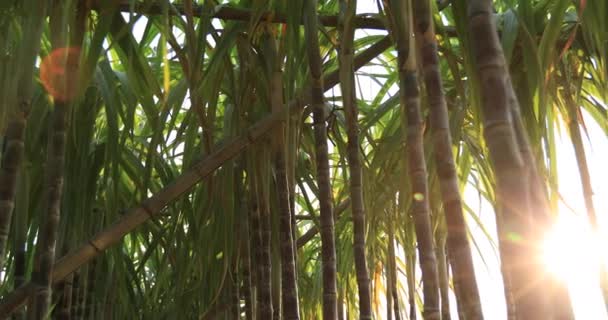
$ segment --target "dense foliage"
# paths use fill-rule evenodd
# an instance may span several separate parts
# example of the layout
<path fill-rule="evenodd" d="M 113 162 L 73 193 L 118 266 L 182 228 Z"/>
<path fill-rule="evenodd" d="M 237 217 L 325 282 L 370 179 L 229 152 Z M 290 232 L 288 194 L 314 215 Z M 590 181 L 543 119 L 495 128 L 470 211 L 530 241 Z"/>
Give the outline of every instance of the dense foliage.
<path fill-rule="evenodd" d="M 556 318 L 569 319 L 567 298 L 553 279 L 544 280 L 523 297 L 518 284 L 544 277 L 535 260 L 524 267 L 516 261 L 534 260 L 534 243 L 551 224 L 559 201 L 556 131 L 566 129 L 576 152 L 590 222 L 596 224 L 585 152 L 585 121 L 595 121 L 608 135 L 608 3 L 604 1 L 538 0 L 496 1 L 489 13 L 491 1 L 425 0 L 346 1 L 326 0 L 156 1 L 13 0 L 0 2 L 0 132 L 3 146 L 0 182 L 0 311 L 14 311 L 17 319 L 46 317 L 108 319 L 321 319 L 370 319 L 457 318 L 448 305 L 457 303 L 460 319 L 480 319 L 483 302 L 477 290 L 471 258 L 479 246 L 466 230 L 471 225 L 488 237 L 498 233 L 509 315 L 530 320 L 535 312 L 551 310 Z M 497 210 L 497 231 L 488 229 L 473 206 L 460 199 L 465 187 L 476 189 Z M 543 302 L 533 291 L 547 289 Z M 356 8 L 376 11 L 355 16 Z"/>

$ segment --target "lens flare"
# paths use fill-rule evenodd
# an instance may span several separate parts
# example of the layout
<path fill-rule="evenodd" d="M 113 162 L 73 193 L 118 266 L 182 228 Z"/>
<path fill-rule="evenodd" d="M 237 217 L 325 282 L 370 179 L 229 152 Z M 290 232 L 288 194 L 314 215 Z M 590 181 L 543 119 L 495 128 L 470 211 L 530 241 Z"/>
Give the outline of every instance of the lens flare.
<path fill-rule="evenodd" d="M 596 316 L 605 313 L 605 309 L 602 309 L 603 303 L 600 292 L 599 279 L 600 268 L 606 267 L 607 256 L 605 248 L 602 244 L 606 242 L 602 232 L 592 230 L 585 217 L 581 215 L 563 214 L 558 219 L 545 239 L 543 250 L 543 260 L 546 269 L 567 285 L 573 305 L 575 314 L 577 319 L 601 319 Z"/>
<path fill-rule="evenodd" d="M 55 100 L 67 102 L 73 99 L 77 93 L 79 64 L 80 52 L 80 48 L 74 47 L 63 48 L 55 49 L 43 59 L 40 68 L 40 80 L 47 91 Z"/>
<path fill-rule="evenodd" d="M 543 260 L 547 269 L 563 280 L 569 282 L 573 276 L 581 271 L 581 268 L 591 268 L 599 263 L 597 247 L 597 243 L 594 234 L 583 220 L 571 215 L 561 215 L 545 239 Z"/>

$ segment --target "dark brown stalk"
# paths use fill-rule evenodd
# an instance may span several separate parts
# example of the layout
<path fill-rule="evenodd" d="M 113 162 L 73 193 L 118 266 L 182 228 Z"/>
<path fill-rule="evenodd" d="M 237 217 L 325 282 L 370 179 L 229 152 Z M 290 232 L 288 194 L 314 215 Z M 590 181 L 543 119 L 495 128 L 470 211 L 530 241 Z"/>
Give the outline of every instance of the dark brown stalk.
<path fill-rule="evenodd" d="M 345 319 L 344 304 L 344 292 L 345 291 L 341 290 L 338 295 L 338 306 L 337 310 L 338 316 L 337 320 L 343 320 Z"/>
<path fill-rule="evenodd" d="M 422 143 L 422 123 L 420 115 L 417 83 L 415 73 L 409 73 L 402 72 L 402 89 L 403 95 L 408 97 L 401 98 L 408 108 L 408 136 L 407 153 L 410 172 L 410 183 L 412 187 L 412 212 L 414 216 L 415 228 L 423 280 L 424 304 L 423 314 L 425 319 L 439 319 L 439 303 L 437 269 L 435 253 L 433 248 L 432 233 L 430 222 L 428 200 L 428 192 L 426 182 L 427 175 Z M 414 112 L 414 108 L 419 109 Z M 415 120 L 417 116 L 419 121 Z"/>
<path fill-rule="evenodd" d="M 260 300 L 264 302 L 260 306 L 260 319 L 271 319 L 274 315 L 273 292 L 272 253 L 272 244 L 271 242 L 272 232 L 270 210 L 267 200 L 267 194 L 263 191 L 260 179 L 257 181 L 259 192 L 258 201 L 260 216 L 261 249 L 258 262 L 262 271 L 261 283 L 259 288 L 260 296 Z"/>
<path fill-rule="evenodd" d="M 479 79 L 482 104 L 485 140 L 487 144 L 496 179 L 498 216 L 497 220 L 500 243 L 501 258 L 505 282 L 505 288 L 512 297 L 516 319 L 543 319 L 548 314 L 545 302 L 546 292 L 538 285 L 543 276 L 539 264 L 539 257 L 536 248 L 538 244 L 532 225 L 532 216 L 528 185 L 535 181 L 529 181 L 527 171 L 520 153 L 513 125 L 509 97 L 512 88 L 506 68 L 505 60 L 493 19 L 492 3 L 488 0 L 468 0 L 469 33 L 476 36 L 471 38 L 476 69 Z"/>
<path fill-rule="evenodd" d="M 230 309 L 231 315 L 231 319 L 240 319 L 241 310 L 240 303 L 240 282 L 238 268 L 238 259 L 236 255 L 234 261 L 235 261 L 234 266 L 232 278 L 231 293 Z"/>
<path fill-rule="evenodd" d="M 87 291 L 87 274 L 86 269 L 81 271 L 79 274 L 79 278 L 78 289 L 75 293 L 75 295 L 73 298 L 73 306 L 72 317 L 75 319 L 82 319 L 84 315 L 84 307 L 86 299 Z"/>
<path fill-rule="evenodd" d="M 393 300 L 394 318 L 396 320 L 401 320 L 401 312 L 399 303 L 399 299 L 398 286 L 397 288 L 398 281 L 395 281 L 395 283 L 393 287 L 393 291 L 392 296 Z"/>
<path fill-rule="evenodd" d="M 463 212 L 456 167 L 452 150 L 452 141 L 449 123 L 449 117 L 442 84 L 441 73 L 430 4 L 430 0 L 413 0 L 414 5 L 415 31 L 422 61 L 423 73 L 427 97 L 430 109 L 430 125 L 433 138 L 434 154 L 447 227 L 447 242 L 449 257 L 453 272 L 453 279 L 458 303 L 464 304 L 457 309 L 463 313 L 459 317 L 469 319 L 483 319 L 481 308 L 481 303 L 477 286 L 470 246 L 467 234 L 467 228 Z"/>
<path fill-rule="evenodd" d="M 252 279 L 253 288 L 254 290 L 252 298 L 252 306 L 253 316 L 251 319 L 256 319 L 260 311 L 260 287 L 263 275 L 258 261 L 260 256 L 261 246 L 260 218 L 257 206 L 257 201 L 255 198 L 255 193 L 254 182 L 250 180 L 250 198 L 249 219 L 251 226 L 250 240 L 251 246 L 250 253 L 252 262 L 250 272 Z M 250 171 L 250 175 L 254 173 Z"/>
<path fill-rule="evenodd" d="M 318 35 L 317 0 L 305 1 L 305 34 L 310 75 L 312 84 L 311 97 L 313 112 L 315 147 L 316 170 L 319 193 L 320 221 L 323 294 L 323 320 L 333 320 L 337 318 L 336 275 L 336 260 L 334 226 L 334 219 L 332 211 L 332 199 L 329 170 L 326 119 L 326 111 L 324 101 L 322 71 L 322 63 Z"/>
<path fill-rule="evenodd" d="M 269 244 L 269 236 L 268 238 L 269 224 L 268 215 L 261 213 L 261 210 L 258 206 L 253 209 L 255 215 L 257 215 L 259 237 L 259 241 L 256 260 L 257 266 L 257 318 L 262 319 L 272 319 L 273 309 L 271 289 L 272 286 L 270 274 L 270 248 L 265 244 Z"/>
<path fill-rule="evenodd" d="M 98 269 L 97 264 L 97 260 L 93 260 L 88 266 L 87 279 L 87 293 L 85 299 L 83 302 L 83 316 L 88 319 L 91 319 L 93 315 L 97 314 L 97 299 L 95 299 L 95 293 L 97 270 Z"/>
<path fill-rule="evenodd" d="M 245 319 L 249 320 L 253 320 L 253 307 L 252 284 L 252 279 L 250 271 L 251 269 L 251 261 L 250 256 L 249 245 L 247 245 L 246 250 L 242 253 L 243 268 L 242 272 L 243 280 L 241 291 L 243 297 L 244 303 Z M 249 239 L 249 235 L 246 231 L 247 238 L 245 239 Z M 248 240 L 244 242 L 250 242 Z"/>
<path fill-rule="evenodd" d="M 407 276 L 408 294 L 409 314 L 409 318 L 407 319 L 413 320 L 417 320 L 416 302 L 415 298 L 416 292 L 415 268 L 416 260 L 415 252 L 411 253 L 406 253 L 406 258 L 407 268 L 406 272 Z"/>
<path fill-rule="evenodd" d="M 392 285 L 393 287 L 393 282 L 390 263 L 388 263 L 384 265 L 385 269 L 386 279 L 386 289 L 384 293 L 385 293 L 386 308 L 386 320 L 393 320 L 393 303 L 392 294 L 393 290 Z"/>
<path fill-rule="evenodd" d="M 390 308 L 386 311 L 390 314 L 393 313 L 395 320 L 400 320 L 399 302 L 398 295 L 398 276 L 396 262 L 395 242 L 394 227 L 393 223 L 396 221 L 394 215 L 391 215 L 387 228 L 388 230 L 388 263 L 387 261 L 388 269 L 388 279 L 389 283 L 387 293 L 387 302 L 390 298 L 392 304 L 392 308 Z"/>
<path fill-rule="evenodd" d="M 277 191 L 279 217 L 280 233 L 281 275 L 282 307 L 283 320 L 299 320 L 299 309 L 294 246 L 293 241 L 292 218 L 288 180 L 286 166 L 285 126 L 281 124 L 277 126 L 273 141 L 275 170 L 275 184 Z M 269 96 L 271 97 L 271 105 L 273 112 L 279 112 L 285 107 L 283 99 L 283 85 L 282 80 L 283 74 L 281 70 L 280 61 L 279 57 L 276 57 L 277 53 L 275 39 L 269 37 L 270 45 L 275 56 L 275 61 L 270 62 L 273 66 L 271 74 L 271 79 Z"/>
<path fill-rule="evenodd" d="M 447 258 L 445 250 L 446 244 L 446 237 L 442 235 L 439 235 L 436 240 L 436 253 L 438 264 L 438 273 L 440 290 L 441 304 L 441 320 L 451 320 L 449 298 L 449 276 L 447 262 Z"/>
<path fill-rule="evenodd" d="M 260 164 L 258 160 L 257 152 L 252 152 L 252 166 L 250 167 L 251 185 L 251 192 L 253 192 L 252 207 L 252 213 L 256 224 L 258 243 L 256 253 L 257 277 L 257 319 L 272 319 L 273 311 L 271 270 L 271 245 L 270 240 L 271 234 L 270 217 L 265 196 L 260 174 Z"/>
<path fill-rule="evenodd" d="M 395 17 L 395 28 L 394 32 L 398 56 L 398 65 L 400 81 L 400 102 L 403 114 L 406 119 L 406 151 L 411 193 L 411 208 L 414 221 L 422 274 L 424 304 L 423 319 L 440 319 L 440 309 L 439 292 L 436 257 L 433 247 L 433 238 L 430 220 L 429 200 L 427 182 L 427 173 L 423 143 L 423 123 L 420 106 L 418 83 L 416 73 L 416 56 L 413 36 L 408 35 L 408 30 L 412 30 L 412 9 L 405 0 L 393 1 L 392 10 Z"/>
<path fill-rule="evenodd" d="M 356 10 L 356 1 L 340 0 L 341 9 L 339 22 L 340 36 L 339 64 L 340 70 L 340 85 L 345 113 L 348 142 L 347 143 L 347 153 L 350 176 L 350 187 L 351 209 L 353 222 L 354 260 L 359 299 L 359 320 L 372 320 L 370 281 L 366 260 L 365 229 L 366 229 L 363 193 L 362 188 L 363 183 L 360 154 L 358 116 L 358 111 L 355 87 L 355 72 L 353 63 L 354 53 L 353 43 L 354 39 L 354 28 L 353 21 Z"/>
<path fill-rule="evenodd" d="M 79 286 L 75 301 L 73 302 L 74 306 L 73 317 L 77 319 L 83 318 L 84 312 L 84 305 L 86 300 L 87 288 L 87 274 L 86 270 L 80 272 L 80 277 Z"/>
<path fill-rule="evenodd" d="M 81 298 L 82 290 L 81 272 L 77 272 L 73 274 L 73 280 L 72 285 L 73 283 L 72 294 L 72 304 L 70 314 L 71 312 L 72 318 L 76 319 L 80 310 L 80 302 Z"/>
<path fill-rule="evenodd" d="M 63 280 L 53 285 L 52 298 L 51 296 L 52 305 L 55 305 L 52 309 L 51 316 L 48 318 L 55 319 L 59 317 L 59 313 L 62 308 L 64 288 L 65 288 L 65 280 Z"/>
<path fill-rule="evenodd" d="M 57 237 L 57 233 L 60 216 L 60 208 L 63 180 L 63 171 L 65 147 L 65 136 L 67 123 L 66 119 L 67 115 L 67 104 L 61 101 L 57 101 L 53 112 L 51 132 L 49 139 L 49 154 L 47 158 L 46 199 L 46 214 L 40 233 L 40 237 L 37 246 L 37 255 L 39 259 L 39 268 L 33 273 L 32 280 L 40 289 L 37 295 L 37 314 L 39 318 L 45 317 L 48 312 L 49 308 L 51 289 L 51 276 L 55 258 L 55 248 Z"/>
<path fill-rule="evenodd" d="M 20 72 L 17 87 L 17 109 L 6 129 L 4 145 L 4 151 L 0 171 L 0 269 L 4 268 L 5 248 L 11 224 L 17 185 L 17 176 L 24 152 L 24 140 L 27 117 L 30 111 L 34 79 L 34 73 L 35 61 L 39 51 L 41 42 L 41 36 L 46 15 L 47 0 L 27 2 L 26 7 L 35 7 L 33 14 L 29 15 L 24 24 L 25 28 L 24 36 L 27 40 L 22 41 L 19 52 L 20 62 Z"/>
<path fill-rule="evenodd" d="M 58 319 L 67 320 L 71 319 L 73 288 L 73 273 L 64 280 L 63 290 L 61 298 L 61 302 L 59 306 L 58 315 Z"/>
<path fill-rule="evenodd" d="M 281 276 L 280 267 L 271 269 L 272 287 L 273 311 L 273 320 L 281 320 L 282 312 L 281 294 L 282 290 Z M 271 251 L 271 261 L 274 266 L 280 265 L 280 254 L 278 248 L 277 249 L 279 240 L 274 233 L 271 239 L 272 244 Z M 271 224 L 273 223 L 271 220 Z"/>
<path fill-rule="evenodd" d="M 18 190 L 18 194 L 16 199 L 14 231 L 14 288 L 18 288 L 26 283 L 27 261 L 26 249 L 27 233 L 28 228 L 27 223 L 30 199 L 29 198 L 29 188 L 30 180 L 27 172 L 27 168 L 21 166 L 19 170 Z M 25 310 L 21 310 L 13 316 L 13 320 L 24 320 L 26 315 Z"/>
<path fill-rule="evenodd" d="M 159 213 L 163 208 L 206 178 L 227 161 L 232 159 L 266 135 L 284 118 L 286 113 L 295 114 L 302 111 L 303 107 L 310 102 L 311 97 L 306 88 L 297 98 L 290 101 L 284 111 L 272 114 L 261 120 L 252 126 L 242 134 L 225 142 L 220 146 L 214 148 L 215 151 L 206 157 L 194 163 L 192 167 L 178 177 L 161 191 L 147 199 L 138 206 L 133 208 L 112 225 L 98 233 L 69 254 L 58 260 L 53 271 L 53 281 L 60 281 L 86 263 L 120 241 L 122 237 L 147 221 L 153 216 Z M 32 294 L 36 292 L 36 286 L 30 282 L 5 295 L 0 302 L 0 314 L 10 314 L 23 305 Z M 390 45 L 389 37 L 385 37 L 355 57 L 355 67 L 358 69 L 386 50 Z M 323 81 L 331 87 L 338 83 L 338 72 L 332 72 L 325 77 Z"/>
<path fill-rule="evenodd" d="M 53 298 L 55 302 L 56 300 L 56 305 L 53 310 L 53 319 L 70 319 L 71 317 L 72 298 L 73 280 L 73 273 L 63 280 L 56 284 L 55 283 L 55 288 L 53 291 Z M 63 249 L 62 248 L 63 254 L 67 253 L 68 249 L 67 241 L 64 240 Z"/>
<path fill-rule="evenodd" d="M 242 287 L 241 292 L 243 296 L 245 313 L 245 320 L 253 320 L 253 294 L 252 290 L 253 284 L 253 280 L 251 274 L 252 265 L 251 260 L 252 251 L 251 247 L 254 240 L 251 236 L 250 232 L 251 219 L 248 213 L 246 198 L 243 195 L 242 208 L 245 212 L 245 216 L 247 217 L 242 225 L 243 231 L 243 249 L 241 252 L 242 280 Z M 243 177 L 239 176 L 239 181 L 241 181 Z"/>

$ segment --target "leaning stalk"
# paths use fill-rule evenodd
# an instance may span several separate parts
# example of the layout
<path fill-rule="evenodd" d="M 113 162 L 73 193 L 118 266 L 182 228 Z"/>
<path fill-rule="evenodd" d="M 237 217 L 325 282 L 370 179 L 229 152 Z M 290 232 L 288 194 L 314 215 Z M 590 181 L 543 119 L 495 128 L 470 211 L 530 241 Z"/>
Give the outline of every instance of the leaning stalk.
<path fill-rule="evenodd" d="M 458 303 L 464 304 L 458 308 L 464 313 L 459 316 L 468 319 L 483 319 L 473 263 L 462 206 L 462 201 L 452 147 L 452 141 L 449 123 L 449 117 L 444 94 L 436 40 L 429 0 L 414 0 L 415 30 L 421 56 L 425 87 L 430 109 L 430 125 L 433 138 L 434 154 L 447 227 L 447 243 L 450 262 L 453 272 L 453 279 Z"/>

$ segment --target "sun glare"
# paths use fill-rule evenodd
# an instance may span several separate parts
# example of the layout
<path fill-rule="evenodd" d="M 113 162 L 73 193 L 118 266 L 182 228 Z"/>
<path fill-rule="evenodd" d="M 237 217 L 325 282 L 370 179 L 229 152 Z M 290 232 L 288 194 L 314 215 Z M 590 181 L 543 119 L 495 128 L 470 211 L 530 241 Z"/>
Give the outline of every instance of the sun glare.
<path fill-rule="evenodd" d="M 577 273 L 583 268 L 590 268 L 597 263 L 597 253 L 599 252 L 594 250 L 596 246 L 591 230 L 582 222 L 571 215 L 561 215 L 556 223 L 545 239 L 543 255 L 544 262 L 547 270 L 557 276 L 564 281 L 569 282 L 573 281 L 574 276 L 578 277 Z M 590 264 L 591 260 L 594 263 Z"/>
<path fill-rule="evenodd" d="M 545 239 L 543 251 L 543 260 L 547 271 L 555 275 L 567 285 L 577 319 L 597 319 L 598 314 L 606 314 L 601 297 L 599 283 L 601 266 L 608 266 L 608 256 L 605 249 L 602 245 L 606 241 L 605 237 L 593 231 L 583 216 L 568 214 L 561 214 L 556 223 Z"/>

